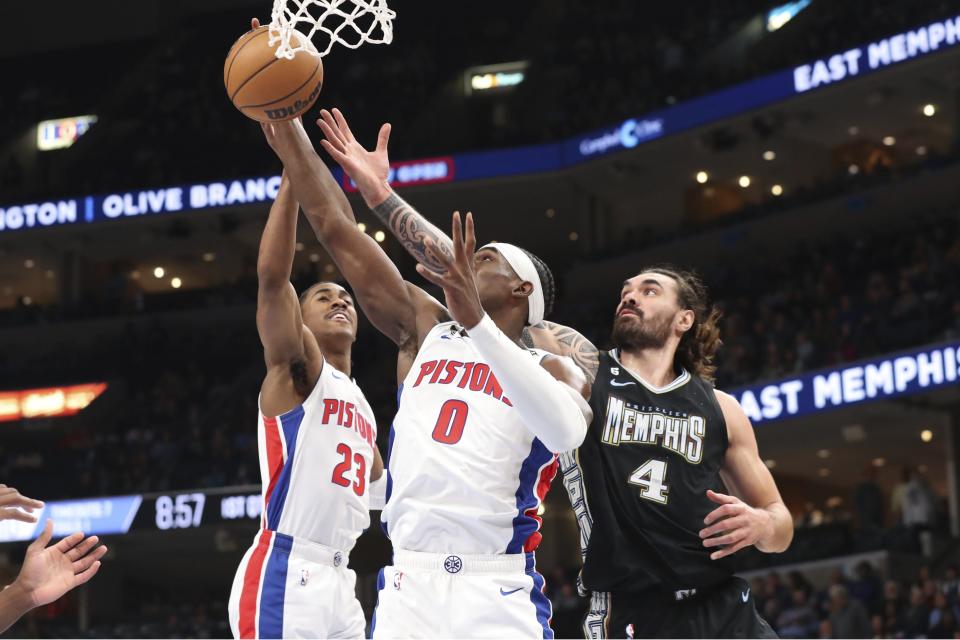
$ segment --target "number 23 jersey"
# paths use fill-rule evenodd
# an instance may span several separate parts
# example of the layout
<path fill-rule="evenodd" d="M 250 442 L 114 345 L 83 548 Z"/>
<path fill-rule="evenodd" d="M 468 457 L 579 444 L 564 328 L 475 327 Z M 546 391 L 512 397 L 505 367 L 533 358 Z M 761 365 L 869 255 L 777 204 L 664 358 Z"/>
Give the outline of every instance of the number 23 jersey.
<path fill-rule="evenodd" d="M 529 432 L 501 387 L 495 373 L 476 349 L 465 330 L 457 322 L 443 322 L 434 327 L 425 338 L 414 362 L 399 391 L 399 407 L 389 436 L 387 502 L 381 518 L 395 548 L 429 553 L 496 554 L 532 552 L 540 542 L 538 509 L 557 471 L 557 457 Z M 545 353 L 531 349 L 531 357 L 542 359 Z"/>
<path fill-rule="evenodd" d="M 732 559 L 711 560 L 699 536 L 704 517 L 718 506 L 705 497 L 707 489 L 724 492 L 720 473 L 728 443 L 726 424 L 712 385 L 684 370 L 672 383 L 659 389 L 630 374 L 613 352 L 601 353 L 590 402 L 595 417 L 578 452 L 561 456 L 565 484 L 578 519 L 585 556 L 581 578 L 584 588 L 594 591 L 633 591 L 653 587 L 674 590 L 709 587 L 732 575 Z"/>

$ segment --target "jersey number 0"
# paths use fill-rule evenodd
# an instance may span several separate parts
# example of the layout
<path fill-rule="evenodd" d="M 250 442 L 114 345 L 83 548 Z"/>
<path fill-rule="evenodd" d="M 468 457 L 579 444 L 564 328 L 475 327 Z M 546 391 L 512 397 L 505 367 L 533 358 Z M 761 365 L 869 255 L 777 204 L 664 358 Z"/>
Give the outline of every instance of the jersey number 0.
<path fill-rule="evenodd" d="M 463 400 L 449 399 L 441 407 L 438 418 L 432 434 L 433 439 L 438 442 L 451 445 L 459 442 L 462 437 L 468 413 L 468 406 Z"/>

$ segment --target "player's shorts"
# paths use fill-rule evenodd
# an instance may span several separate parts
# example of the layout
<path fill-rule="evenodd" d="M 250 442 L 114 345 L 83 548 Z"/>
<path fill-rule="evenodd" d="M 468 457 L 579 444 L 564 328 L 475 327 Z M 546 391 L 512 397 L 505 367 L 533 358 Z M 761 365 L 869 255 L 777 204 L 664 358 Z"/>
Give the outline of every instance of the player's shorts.
<path fill-rule="evenodd" d="M 394 565 L 384 567 L 378 577 L 378 602 L 372 622 L 372 635 L 374 639 L 399 638 L 554 638 L 549 623 L 552 612 L 550 601 L 543 592 L 544 578 L 536 571 L 534 553 L 492 555 L 436 554 L 394 550 Z"/>
<path fill-rule="evenodd" d="M 651 589 L 635 592 L 592 592 L 589 612 L 584 621 L 583 629 L 586 638 L 778 638 L 771 627 L 757 612 L 749 584 L 740 578 L 732 578 L 709 590 L 687 590 L 672 592 Z"/>
<path fill-rule="evenodd" d="M 254 545 L 245 553 L 235 576 L 228 606 L 230 626 L 234 638 L 365 638 L 365 618 L 355 594 L 356 575 L 347 566 L 348 554 L 313 542 L 263 529 L 255 537 Z"/>

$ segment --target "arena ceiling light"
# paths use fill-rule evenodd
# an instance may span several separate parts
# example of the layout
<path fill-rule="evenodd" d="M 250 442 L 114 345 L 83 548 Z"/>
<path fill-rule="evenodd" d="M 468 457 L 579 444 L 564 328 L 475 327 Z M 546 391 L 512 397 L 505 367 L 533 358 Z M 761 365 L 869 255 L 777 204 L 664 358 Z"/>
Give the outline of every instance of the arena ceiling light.
<path fill-rule="evenodd" d="M 776 153 L 772 150 L 767 150 L 763 152 L 763 156 L 762 156 L 765 161 L 771 161 L 775 160 L 776 156 Z"/>
<path fill-rule="evenodd" d="M 767 13 L 766 20 L 766 27 L 768 32 L 773 32 L 779 30 L 802 11 L 809 6 L 811 0 L 796 0 L 776 7 L 772 9 Z"/>
<path fill-rule="evenodd" d="M 379 243 L 383 243 L 384 242 L 386 237 L 384 232 L 381 230 L 377 230 L 374 235 L 374 239 Z"/>
<path fill-rule="evenodd" d="M 366 231 L 366 224 L 362 222 L 358 222 L 357 226 L 360 232 L 365 233 Z"/>
<path fill-rule="evenodd" d="M 897 143 L 895 137 L 891 136 L 885 136 L 882 141 L 885 146 L 893 146 Z"/>
<path fill-rule="evenodd" d="M 177 277 L 172 277 L 170 285 L 171 284 L 172 288 L 177 289 L 181 288 L 182 284 L 182 282 L 181 278 Z"/>
<path fill-rule="evenodd" d="M 204 262 L 212 262 L 214 261 L 216 257 L 215 253 L 211 252 L 207 252 L 203 254 L 202 258 Z"/>
<path fill-rule="evenodd" d="M 931 429 L 926 429 L 921 432 L 921 440 L 926 443 L 930 442 L 933 438 L 933 433 Z"/>
<path fill-rule="evenodd" d="M 696 181 L 700 184 L 705 184 L 709 179 L 709 174 L 705 171 L 699 171 L 696 175 Z"/>
<path fill-rule="evenodd" d="M 746 188 L 750 186 L 751 180 L 749 176 L 744 175 L 739 178 L 738 183 L 742 188 Z"/>
<path fill-rule="evenodd" d="M 164 277 L 165 271 L 163 267 L 157 266 L 153 271 L 155 278 L 160 279 Z"/>
<path fill-rule="evenodd" d="M 915 151 L 917 155 L 922 157 L 926 155 L 928 150 L 926 146 L 922 145 L 917 147 Z"/>
<path fill-rule="evenodd" d="M 776 184 L 772 185 L 771 190 L 772 195 L 777 196 L 781 196 L 783 193 L 783 187 L 779 184 Z"/>
<path fill-rule="evenodd" d="M 936 113 L 936 109 L 935 105 L 927 103 L 923 108 L 922 111 L 925 116 L 930 117 L 934 116 Z"/>

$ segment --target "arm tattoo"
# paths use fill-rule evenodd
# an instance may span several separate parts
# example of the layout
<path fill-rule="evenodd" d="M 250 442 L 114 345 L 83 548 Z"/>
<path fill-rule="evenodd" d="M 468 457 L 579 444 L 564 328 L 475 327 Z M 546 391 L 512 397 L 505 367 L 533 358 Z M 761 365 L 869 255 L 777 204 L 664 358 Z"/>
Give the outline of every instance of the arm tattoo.
<path fill-rule="evenodd" d="M 558 343 L 562 345 L 563 355 L 571 357 L 587 376 L 588 380 L 592 385 L 599 367 L 599 350 L 588 339 L 578 332 L 568 327 L 543 320 L 538 326 L 551 334 Z"/>
<path fill-rule="evenodd" d="M 395 193 L 392 193 L 388 199 L 371 210 L 387 226 L 402 245 L 417 261 L 434 272 L 444 272 L 442 266 L 426 252 L 425 238 L 430 238 L 437 249 L 447 256 L 452 257 L 452 241 L 443 233 Z"/>

